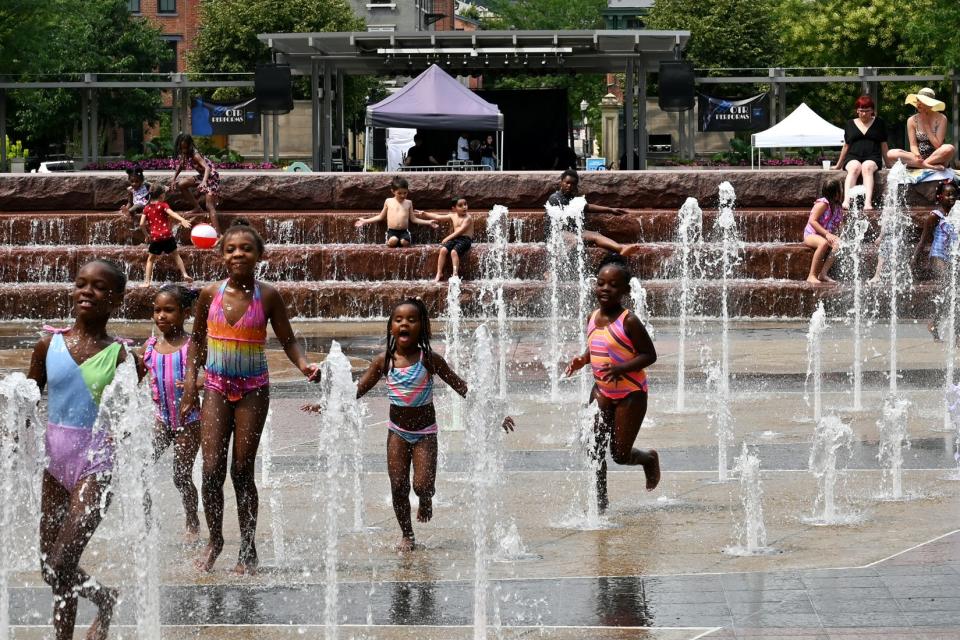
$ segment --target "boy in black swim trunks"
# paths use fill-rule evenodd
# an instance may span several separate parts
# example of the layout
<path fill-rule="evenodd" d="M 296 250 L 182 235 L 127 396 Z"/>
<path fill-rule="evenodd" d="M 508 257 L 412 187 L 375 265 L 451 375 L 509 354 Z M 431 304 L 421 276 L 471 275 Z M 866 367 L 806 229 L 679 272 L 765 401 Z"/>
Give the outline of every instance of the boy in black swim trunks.
<path fill-rule="evenodd" d="M 474 221 L 468 212 L 468 205 L 466 199 L 461 197 L 453 197 L 451 204 L 451 210 L 449 214 L 434 214 L 427 212 L 417 211 L 418 214 L 435 221 L 450 221 L 452 228 L 451 232 L 441 240 L 442 247 L 439 255 L 435 280 L 441 282 L 448 254 L 452 264 L 452 275 L 458 275 L 460 262 L 471 249 L 474 230 Z"/>
<path fill-rule="evenodd" d="M 391 187 L 393 197 L 386 199 L 380 213 L 374 216 L 358 219 L 354 225 L 359 228 L 367 224 L 380 222 L 385 220 L 387 224 L 386 246 L 393 248 L 400 247 L 408 247 L 412 245 L 412 240 L 409 230 L 410 222 L 435 228 L 439 225 L 434 221 L 421 219 L 414 210 L 412 202 L 406 198 L 410 189 L 408 183 L 403 177 L 397 177 L 392 180 Z"/>

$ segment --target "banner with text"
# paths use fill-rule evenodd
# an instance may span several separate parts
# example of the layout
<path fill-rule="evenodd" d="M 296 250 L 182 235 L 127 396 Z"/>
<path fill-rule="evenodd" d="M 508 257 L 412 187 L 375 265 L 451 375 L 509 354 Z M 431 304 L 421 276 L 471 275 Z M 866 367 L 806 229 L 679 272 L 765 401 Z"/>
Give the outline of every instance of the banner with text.
<path fill-rule="evenodd" d="M 750 98 L 739 100 L 729 100 L 721 98 L 698 94 L 698 130 L 702 132 L 754 130 L 766 127 L 768 122 L 768 104 L 765 99 L 768 94 L 764 93 Z"/>
<path fill-rule="evenodd" d="M 200 99 L 194 100 L 194 105 L 191 111 L 192 134 L 201 136 L 220 135 L 257 134 L 261 133 L 261 120 L 256 98 L 252 98 L 243 102 L 226 104 L 211 102 Z"/>

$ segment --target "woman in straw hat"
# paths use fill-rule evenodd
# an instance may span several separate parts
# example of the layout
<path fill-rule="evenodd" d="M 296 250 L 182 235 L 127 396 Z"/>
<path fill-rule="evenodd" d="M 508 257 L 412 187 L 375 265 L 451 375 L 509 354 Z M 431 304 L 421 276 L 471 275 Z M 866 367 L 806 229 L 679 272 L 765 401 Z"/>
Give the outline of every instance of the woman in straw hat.
<path fill-rule="evenodd" d="M 904 102 L 917 108 L 917 113 L 908 119 L 907 124 L 910 150 L 891 149 L 886 155 L 892 164 L 899 160 L 909 167 L 930 169 L 940 171 L 952 164 L 955 149 L 953 145 L 944 143 L 947 126 L 947 118 L 941 113 L 946 105 L 936 98 L 933 89 L 923 88 L 915 94 L 909 94 Z"/>

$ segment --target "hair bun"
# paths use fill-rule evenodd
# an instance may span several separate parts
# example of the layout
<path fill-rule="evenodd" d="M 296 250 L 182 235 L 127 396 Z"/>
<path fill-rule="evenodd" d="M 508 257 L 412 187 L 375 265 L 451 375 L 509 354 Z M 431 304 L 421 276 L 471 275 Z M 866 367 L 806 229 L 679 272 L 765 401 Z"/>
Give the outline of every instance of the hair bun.
<path fill-rule="evenodd" d="M 241 217 L 235 217 L 231 223 L 230 227 L 239 226 L 245 226 L 247 227 L 251 226 L 249 221 L 245 218 Z"/>

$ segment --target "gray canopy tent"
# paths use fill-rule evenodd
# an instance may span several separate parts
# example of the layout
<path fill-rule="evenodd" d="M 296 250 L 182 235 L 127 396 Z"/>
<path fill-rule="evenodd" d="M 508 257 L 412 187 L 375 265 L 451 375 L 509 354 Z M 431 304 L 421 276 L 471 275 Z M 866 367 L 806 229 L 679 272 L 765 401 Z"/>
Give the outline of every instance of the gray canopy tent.
<path fill-rule="evenodd" d="M 486 101 L 460 83 L 437 65 L 433 64 L 400 90 L 366 109 L 366 140 L 372 140 L 373 128 L 398 127 L 420 129 L 447 130 L 496 130 L 497 157 L 501 170 L 503 154 L 503 117 L 497 106 Z M 364 171 L 370 166 L 373 144 L 365 144 Z"/>

